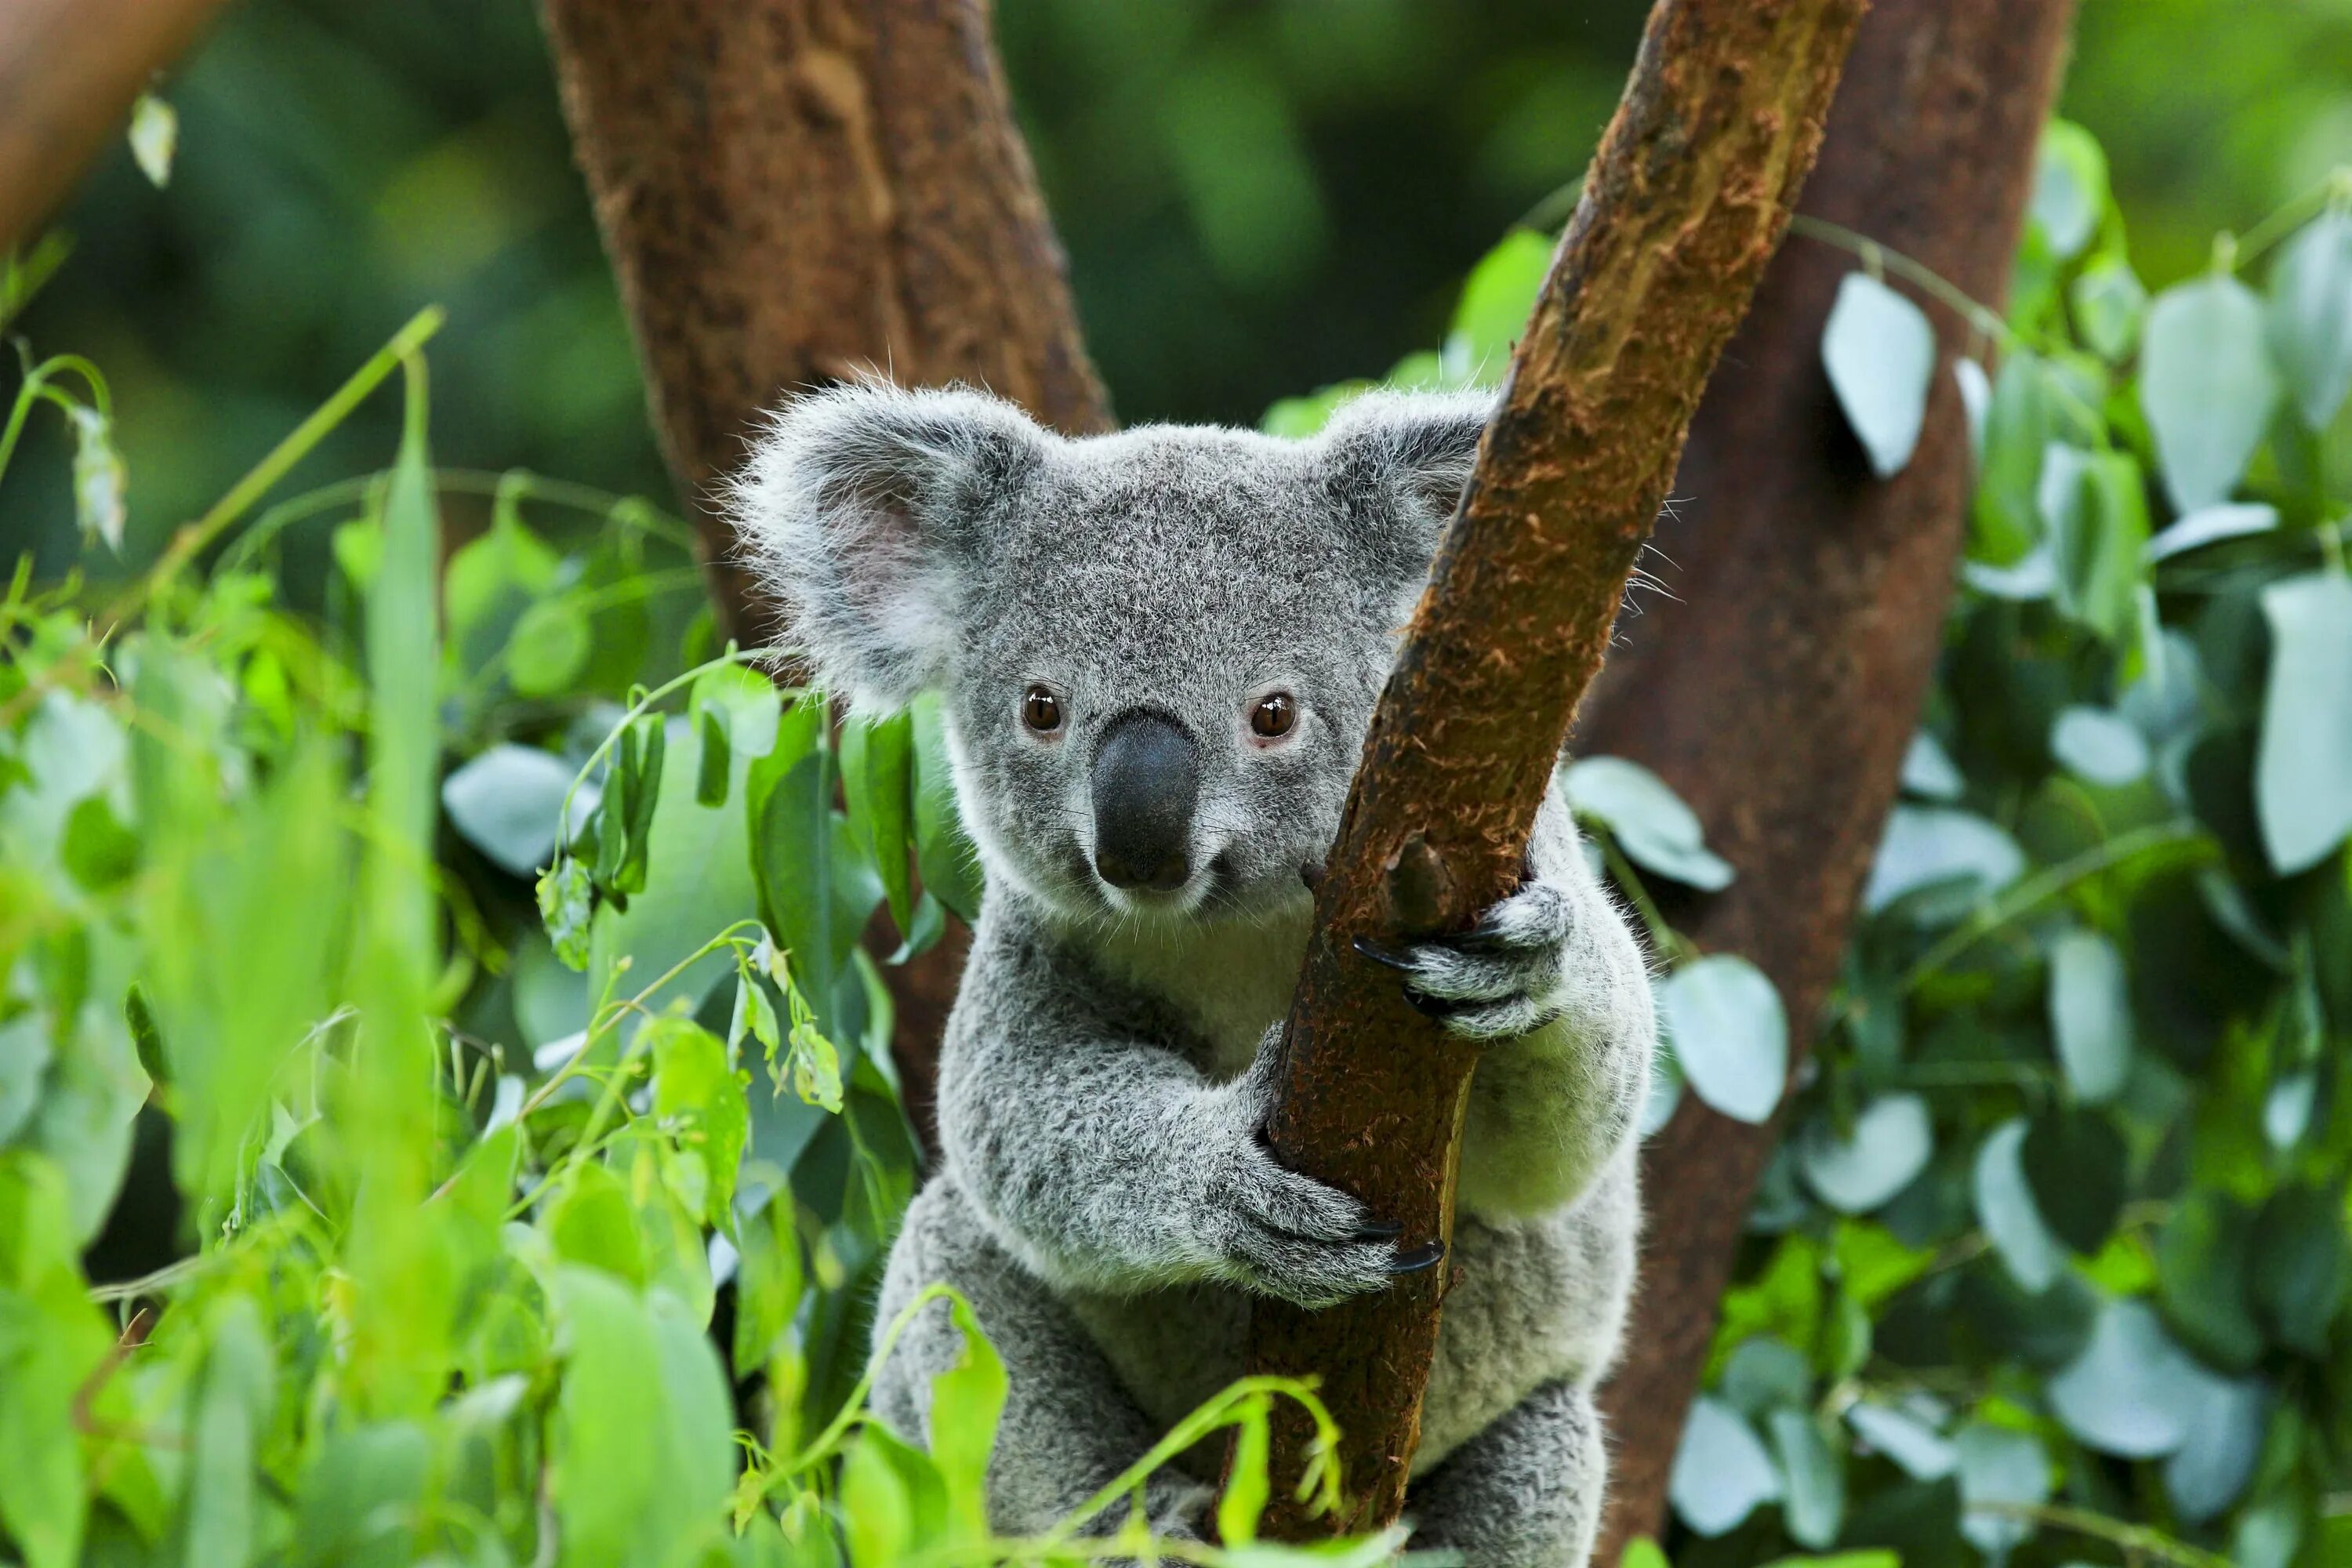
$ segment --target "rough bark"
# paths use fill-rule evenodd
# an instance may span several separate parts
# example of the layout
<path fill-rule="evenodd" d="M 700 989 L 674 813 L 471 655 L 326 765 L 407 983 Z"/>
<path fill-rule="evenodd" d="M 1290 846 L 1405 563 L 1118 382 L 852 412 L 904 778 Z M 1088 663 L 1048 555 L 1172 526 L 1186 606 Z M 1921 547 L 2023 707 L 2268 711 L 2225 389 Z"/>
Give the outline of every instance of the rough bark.
<path fill-rule="evenodd" d="M 140 91 L 184 53 L 225 0 L 0 0 L 0 253 L 19 245 L 49 216 L 96 153 L 123 128 L 125 115 Z"/>
<path fill-rule="evenodd" d="M 1679 902 L 1669 915 L 1703 949 L 1747 954 L 1777 984 L 1802 1044 L 1827 995 L 1938 650 L 1970 483 L 1965 422 L 1948 364 L 1969 342 L 1966 326 L 1933 302 L 1944 351 L 1917 455 L 1894 481 L 1874 480 L 1820 370 L 1819 337 L 1841 277 L 1858 264 L 1847 253 L 1796 237 L 1777 258 L 1701 408 L 1677 484 L 1678 515 L 1659 524 L 1668 596 L 1647 599 L 1578 724 L 1578 750 L 1631 757 L 1656 770 L 1692 805 L 1739 876 L 1723 894 Z M 2019 237 L 2039 131 L 2054 98 L 2071 0 L 1879 0 L 1858 37 L 1802 207 L 1922 261 L 1979 300 L 1998 301 Z M 1778 1132 L 1729 1121 L 1689 1097 L 1643 1154 L 1648 1238 L 1629 1355 L 1604 1395 L 1616 1451 L 1612 1522 L 1597 1562 L 1614 1563 L 1625 1539 L 1663 1525 L 1667 1478 L 1755 1187 Z"/>
<path fill-rule="evenodd" d="M 1021 404 L 1045 423 L 1075 435 L 1109 428 L 1110 409 L 1084 348 L 1064 268 L 994 53 L 985 0 L 545 0 L 544 12 L 567 117 L 636 340 L 656 430 L 675 477 L 692 504 L 743 457 L 743 437 L 758 412 L 789 392 L 879 369 L 909 384 L 974 382 Z M 893 1049 L 922 1089 L 961 969 L 961 932 L 891 976 L 900 1013 Z M 748 646 L 766 639 L 765 611 L 721 516 L 693 505 L 722 629 Z"/>
<path fill-rule="evenodd" d="M 1376 715 L 1317 904 L 1316 931 L 1288 1018 L 1281 1096 L 1268 1132 L 1286 1163 L 1355 1194 L 1404 1225 L 1406 1247 L 1449 1239 L 1460 1131 L 1475 1055 L 1403 1002 L 1392 973 L 1357 955 L 1350 942 L 1459 926 L 1510 890 L 1576 703 L 1600 664 L 1626 578 L 1659 510 L 1706 379 L 1770 259 L 1815 149 L 1863 0 L 1659 0 L 1626 89 L 1512 365 L 1505 392 Z M 1267 1530 L 1292 1538 L 1387 1522 L 1399 1514 L 1439 1322 L 1443 1269 L 1321 1313 L 1260 1302 L 1252 1311 L 1251 1371 L 1317 1374 L 1343 1434 L 1340 1457 L 1354 1508 L 1309 1520 L 1277 1483 Z M 1286 1405 L 1276 1447 L 1279 1475 L 1295 1479 L 1307 1431 Z"/>

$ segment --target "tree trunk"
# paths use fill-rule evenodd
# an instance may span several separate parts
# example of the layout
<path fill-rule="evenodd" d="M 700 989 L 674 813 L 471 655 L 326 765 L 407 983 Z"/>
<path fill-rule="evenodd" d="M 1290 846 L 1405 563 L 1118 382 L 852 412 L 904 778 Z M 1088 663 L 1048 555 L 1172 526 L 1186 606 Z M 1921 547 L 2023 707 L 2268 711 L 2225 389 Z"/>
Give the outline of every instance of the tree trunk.
<path fill-rule="evenodd" d="M 1964 417 L 1948 365 L 1969 342 L 1966 326 L 1933 302 L 1943 352 L 1917 455 L 1895 480 L 1874 479 L 1820 370 L 1819 335 L 1851 255 L 1799 237 L 1776 259 L 1701 408 L 1675 491 L 1688 500 L 1658 530 L 1672 595 L 1647 601 L 1578 725 L 1578 750 L 1629 757 L 1654 769 L 1691 805 L 1739 876 L 1722 894 L 1678 901 L 1669 917 L 1703 949 L 1746 954 L 1777 984 L 1801 1043 L 1832 982 L 1941 640 L 1971 476 Z M 1979 300 L 1998 303 L 2019 238 L 2039 132 L 2054 97 L 2071 0 L 1878 0 L 1856 43 L 1803 207 L 1920 260 Z M 1604 1395 L 1616 1449 L 1612 1521 L 1597 1561 L 1613 1564 L 1625 1539 L 1662 1526 L 1668 1475 L 1753 1194 L 1778 1132 L 1726 1119 L 1689 1096 L 1643 1153 L 1647 1244 L 1628 1355 Z"/>
<path fill-rule="evenodd" d="M 182 56 L 224 0 L 0 0 L 0 254 L 16 247 L 45 221 L 109 138 L 121 132 L 130 106 L 154 77 Z"/>
<path fill-rule="evenodd" d="M 1658 512 L 1706 379 L 1770 259 L 1814 151 L 1863 0 L 1659 0 L 1621 104 L 1516 355 L 1502 399 L 1377 712 L 1318 901 L 1313 941 L 1287 1022 L 1282 1093 L 1268 1132 L 1282 1158 L 1404 1224 L 1406 1247 L 1450 1239 L 1458 1142 L 1475 1055 L 1403 1002 L 1392 973 L 1354 953 L 1350 943 L 1459 926 L 1511 889 L 1577 701 L 1600 664 L 1625 580 Z M 1339 1458 L 1356 1508 L 1310 1521 L 1291 1499 L 1309 1431 L 1290 1405 L 1280 1406 L 1271 1532 L 1294 1538 L 1387 1523 L 1400 1512 L 1437 1331 L 1444 1271 L 1433 1269 L 1322 1313 L 1255 1303 L 1248 1356 L 1253 1373 L 1317 1373 L 1343 1434 Z"/>
<path fill-rule="evenodd" d="M 723 632 L 750 646 L 768 636 L 767 615 L 723 518 L 701 502 L 714 479 L 738 465 L 754 416 L 786 394 L 877 369 L 911 385 L 969 381 L 1018 402 L 1046 424 L 1076 435 L 1110 428 L 1108 403 L 1086 353 L 1058 248 L 1011 106 L 981 0 L 544 0 L 566 116 L 638 345 L 656 431 L 681 490 L 689 498 Z M 900 1016 L 893 1044 L 910 1085 L 927 1093 L 940 1028 L 961 969 L 961 929 L 891 977 Z"/>

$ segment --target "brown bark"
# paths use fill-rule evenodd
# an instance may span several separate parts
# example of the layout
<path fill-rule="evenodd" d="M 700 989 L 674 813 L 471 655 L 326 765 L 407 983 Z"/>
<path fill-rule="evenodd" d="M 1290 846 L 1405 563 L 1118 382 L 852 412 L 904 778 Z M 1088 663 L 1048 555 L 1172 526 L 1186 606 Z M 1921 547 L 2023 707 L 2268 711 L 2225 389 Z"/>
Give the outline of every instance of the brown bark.
<path fill-rule="evenodd" d="M 1108 405 L 1085 351 L 1063 266 L 993 49 L 985 0 L 545 0 L 545 15 L 568 121 L 639 348 L 656 431 L 682 490 L 700 502 L 713 479 L 737 465 L 754 415 L 792 391 L 878 369 L 910 385 L 968 380 L 1020 403 L 1045 423 L 1076 435 L 1110 427 Z M 959 933 L 891 976 L 900 1012 L 893 1049 L 924 1089 L 940 1024 L 957 985 L 963 943 Z M 723 631 L 748 646 L 766 638 L 765 611 L 721 516 L 699 504 L 693 510 Z"/>
<path fill-rule="evenodd" d="M 1520 345 L 1475 468 L 1379 707 L 1317 906 L 1317 927 L 1287 1023 L 1282 1094 L 1268 1132 L 1286 1163 L 1353 1193 L 1405 1226 L 1406 1247 L 1451 1238 L 1454 1179 L 1474 1054 L 1403 1003 L 1392 973 L 1356 954 L 1350 942 L 1458 926 L 1510 890 L 1577 701 L 1600 664 L 1625 580 L 1658 512 L 1706 381 L 1773 253 L 1815 149 L 1863 0 L 1659 0 L 1626 89 Z M 1385 1523 L 1399 1514 L 1438 1327 L 1443 1269 L 1321 1313 L 1258 1302 L 1251 1324 L 1251 1371 L 1317 1374 L 1343 1434 L 1340 1460 L 1356 1508 L 1309 1521 L 1277 1484 L 1267 1530 L 1291 1538 Z M 1276 1466 L 1295 1479 L 1307 1431 L 1285 1405 Z"/>
<path fill-rule="evenodd" d="M 156 74 L 176 60 L 221 6 L 224 0 L 0 0 L 0 253 L 17 246 L 44 222 L 108 139 L 121 132 L 128 109 Z"/>
<path fill-rule="evenodd" d="M 1802 1043 L 1832 983 L 1939 647 L 1970 481 L 1966 427 L 1948 365 L 1969 334 L 1951 313 L 1934 307 L 1944 351 L 1917 455 L 1895 480 L 1873 479 L 1820 370 L 1819 337 L 1840 279 L 1858 264 L 1845 253 L 1798 237 L 1777 258 L 1702 406 L 1675 492 L 1686 500 L 1658 531 L 1672 596 L 1648 600 L 1578 725 L 1579 750 L 1630 757 L 1655 769 L 1689 802 L 1739 877 L 1725 892 L 1669 911 L 1700 948 L 1745 953 L 1775 981 Z M 2039 131 L 2054 98 L 2071 0 L 1879 0 L 1859 35 L 1802 206 L 1922 261 L 1979 300 L 1999 301 L 2019 237 Z M 1662 1526 L 1667 1478 L 1753 1193 L 1778 1132 L 1722 1118 L 1690 1096 L 1643 1153 L 1648 1239 L 1628 1357 L 1605 1393 L 1616 1458 L 1611 1524 L 1596 1562 L 1614 1563 L 1625 1539 Z"/>

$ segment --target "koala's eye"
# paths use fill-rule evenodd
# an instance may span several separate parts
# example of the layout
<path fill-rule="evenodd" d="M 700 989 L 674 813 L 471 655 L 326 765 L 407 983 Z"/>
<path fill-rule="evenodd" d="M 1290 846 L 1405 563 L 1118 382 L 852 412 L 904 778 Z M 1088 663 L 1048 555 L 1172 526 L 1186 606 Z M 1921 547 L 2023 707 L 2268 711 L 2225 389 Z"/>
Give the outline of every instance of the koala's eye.
<path fill-rule="evenodd" d="M 1249 722 L 1253 733 L 1263 739 L 1278 739 L 1289 733 L 1296 725 L 1296 700 L 1287 691 L 1274 691 L 1259 699 L 1251 710 Z"/>
<path fill-rule="evenodd" d="M 1033 731 L 1043 734 L 1057 731 L 1064 721 L 1060 700 L 1045 687 L 1034 685 L 1025 691 L 1022 708 L 1023 722 Z"/>

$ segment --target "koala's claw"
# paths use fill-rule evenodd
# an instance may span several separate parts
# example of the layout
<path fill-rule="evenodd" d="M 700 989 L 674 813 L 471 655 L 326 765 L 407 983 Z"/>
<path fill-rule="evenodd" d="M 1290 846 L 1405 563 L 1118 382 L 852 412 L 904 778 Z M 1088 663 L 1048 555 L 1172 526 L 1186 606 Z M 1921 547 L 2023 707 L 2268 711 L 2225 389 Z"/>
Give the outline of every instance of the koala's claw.
<path fill-rule="evenodd" d="M 1391 1276 L 1405 1276 L 1423 1272 L 1442 1262 L 1446 1254 L 1445 1244 L 1440 1239 L 1407 1252 L 1400 1252 L 1389 1265 L 1388 1271 Z"/>
<path fill-rule="evenodd" d="M 1444 1023 L 1452 1033 L 1474 1039 L 1507 1038 L 1533 1031 L 1559 1015 L 1557 996 L 1562 988 L 1562 951 L 1574 921 L 1569 895 L 1552 884 L 1532 879 L 1463 931 L 1420 941 L 1402 951 L 1360 936 L 1351 944 L 1359 954 L 1406 975 L 1404 999 L 1422 1012 Z"/>

